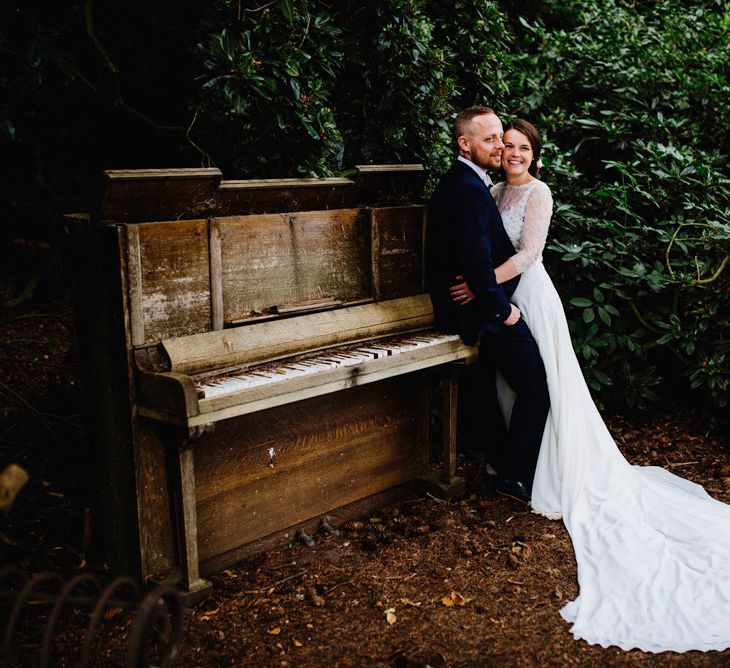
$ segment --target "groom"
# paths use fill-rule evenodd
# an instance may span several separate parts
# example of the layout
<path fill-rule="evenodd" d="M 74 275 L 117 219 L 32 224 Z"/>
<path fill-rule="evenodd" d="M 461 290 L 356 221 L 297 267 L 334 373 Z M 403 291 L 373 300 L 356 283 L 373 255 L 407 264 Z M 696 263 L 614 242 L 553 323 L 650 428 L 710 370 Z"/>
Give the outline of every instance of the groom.
<path fill-rule="evenodd" d="M 484 411 L 496 404 L 495 369 L 499 371 L 515 392 L 516 397 L 505 442 L 499 457 L 496 486 L 498 492 L 529 502 L 541 439 L 549 408 L 549 398 L 544 367 L 535 341 L 516 307 L 508 301 L 520 281 L 518 276 L 498 286 L 493 270 L 516 252 L 504 229 L 498 209 L 489 191 L 492 183 L 485 169 L 499 169 L 501 162 L 503 128 L 500 118 L 488 107 L 474 106 L 457 113 L 455 124 L 458 159 L 441 179 L 430 200 L 427 233 L 427 269 L 428 285 L 438 327 L 444 331 L 458 333 L 467 345 L 479 344 L 479 369 L 491 396 L 484 398 Z M 462 276 L 475 296 L 474 301 L 462 306 L 452 299 L 450 287 L 459 281 L 456 276 Z"/>

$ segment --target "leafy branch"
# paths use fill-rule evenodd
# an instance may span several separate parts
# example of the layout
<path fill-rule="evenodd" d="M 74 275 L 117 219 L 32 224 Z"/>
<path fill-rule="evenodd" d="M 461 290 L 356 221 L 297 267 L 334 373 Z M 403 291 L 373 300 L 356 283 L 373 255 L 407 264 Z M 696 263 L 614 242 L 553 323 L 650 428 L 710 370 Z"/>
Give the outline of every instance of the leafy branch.
<path fill-rule="evenodd" d="M 679 224 L 676 228 L 665 251 L 665 263 L 672 280 L 677 280 L 676 275 L 671 264 L 670 254 L 673 247 L 677 241 L 679 233 L 685 228 L 690 227 L 699 227 L 707 229 L 713 229 L 710 225 L 703 223 L 689 222 Z M 701 277 L 701 271 L 698 258 L 695 255 L 694 259 L 697 275 L 697 279 L 687 283 L 688 286 L 705 285 L 712 283 L 718 279 L 725 269 L 730 259 L 730 255 L 726 255 L 715 272 L 711 276 L 704 278 Z M 699 236 L 698 240 L 703 240 Z"/>

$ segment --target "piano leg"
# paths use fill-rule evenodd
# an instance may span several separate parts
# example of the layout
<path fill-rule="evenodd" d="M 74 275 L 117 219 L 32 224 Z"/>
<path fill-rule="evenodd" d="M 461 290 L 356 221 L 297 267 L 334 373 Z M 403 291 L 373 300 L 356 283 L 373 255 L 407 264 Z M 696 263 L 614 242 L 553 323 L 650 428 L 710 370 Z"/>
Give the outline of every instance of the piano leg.
<path fill-rule="evenodd" d="M 456 474 L 456 459 L 458 396 L 458 386 L 457 369 L 449 364 L 446 369 L 442 382 L 442 398 L 443 402 L 442 409 L 443 420 L 442 431 L 442 468 L 443 480 L 450 483 Z"/>
<path fill-rule="evenodd" d="M 168 444 L 170 482 L 175 518 L 177 546 L 180 568 L 178 584 L 186 601 L 192 604 L 205 597 L 212 588 L 212 583 L 200 577 L 198 554 L 197 523 L 195 488 L 194 453 L 193 445 L 196 435 L 192 429 L 188 435 L 172 439 Z"/>
<path fill-rule="evenodd" d="M 441 379 L 442 401 L 442 461 L 441 470 L 438 474 L 424 477 L 422 481 L 431 492 L 440 497 L 450 499 L 455 499 L 464 496 L 465 490 L 465 478 L 456 475 L 457 435 L 458 376 L 458 367 L 454 363 L 444 366 Z"/>

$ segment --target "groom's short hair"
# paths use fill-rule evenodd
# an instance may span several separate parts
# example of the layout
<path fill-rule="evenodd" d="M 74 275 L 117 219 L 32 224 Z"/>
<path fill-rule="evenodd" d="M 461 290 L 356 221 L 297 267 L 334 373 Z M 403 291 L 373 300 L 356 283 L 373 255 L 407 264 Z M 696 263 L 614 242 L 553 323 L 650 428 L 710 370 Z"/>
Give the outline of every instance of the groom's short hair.
<path fill-rule="evenodd" d="M 458 145 L 458 137 L 467 134 L 473 118 L 484 115 L 495 114 L 494 110 L 488 107 L 481 105 L 475 105 L 463 109 L 457 113 L 454 126 L 455 138 Z"/>

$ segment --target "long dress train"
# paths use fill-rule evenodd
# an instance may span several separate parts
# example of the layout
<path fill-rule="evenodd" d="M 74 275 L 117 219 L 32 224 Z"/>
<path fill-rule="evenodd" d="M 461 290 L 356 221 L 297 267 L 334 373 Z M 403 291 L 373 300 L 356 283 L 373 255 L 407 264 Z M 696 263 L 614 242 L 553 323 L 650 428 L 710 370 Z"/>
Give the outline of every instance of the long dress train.
<path fill-rule="evenodd" d="M 574 636 L 595 644 L 648 651 L 722 650 L 730 647 L 730 506 L 712 499 L 700 486 L 659 468 L 631 466 L 618 450 L 591 397 L 572 347 L 562 303 L 541 261 L 552 205 L 550 191 L 544 183 L 534 180 L 522 186 L 499 184 L 492 189 L 507 231 L 519 252 L 513 259 L 523 274 L 512 301 L 518 306 L 539 347 L 546 370 L 551 406 L 541 445 L 532 494 L 533 511 L 552 519 L 562 518 L 570 534 L 577 561 L 579 596 L 560 610 Z M 503 408 L 509 414 L 512 392 L 503 380 L 498 385 Z"/>

